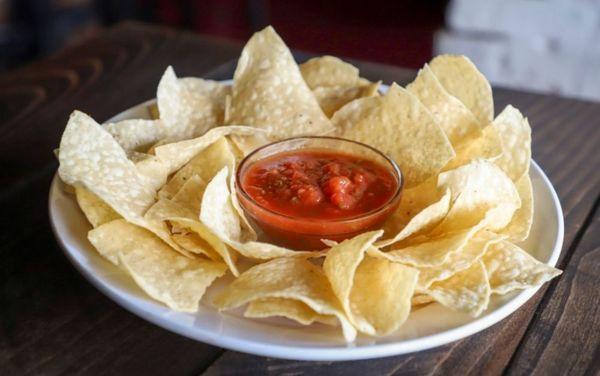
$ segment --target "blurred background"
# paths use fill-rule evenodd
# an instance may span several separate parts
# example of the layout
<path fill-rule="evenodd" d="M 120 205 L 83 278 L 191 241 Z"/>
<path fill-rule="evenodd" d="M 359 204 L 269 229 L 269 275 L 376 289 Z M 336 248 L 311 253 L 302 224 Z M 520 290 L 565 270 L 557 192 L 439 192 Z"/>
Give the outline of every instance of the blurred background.
<path fill-rule="evenodd" d="M 318 0 L 289 1 L 257 0 L 0 0 L 0 72 L 15 68 L 96 34 L 104 28 L 123 20 L 137 20 L 245 42 L 254 31 L 272 24 L 291 48 L 379 62 L 417 69 L 438 53 L 461 53 L 469 56 L 492 83 L 502 86 L 600 101 L 600 0 L 398 0 L 394 1 Z"/>

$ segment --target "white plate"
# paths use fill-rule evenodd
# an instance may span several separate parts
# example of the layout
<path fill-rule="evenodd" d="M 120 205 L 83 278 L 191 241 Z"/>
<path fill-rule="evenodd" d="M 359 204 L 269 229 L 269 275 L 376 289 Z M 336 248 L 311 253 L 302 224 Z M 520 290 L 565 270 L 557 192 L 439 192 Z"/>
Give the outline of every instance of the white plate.
<path fill-rule="evenodd" d="M 87 240 L 86 234 L 91 228 L 72 196 L 64 192 L 56 175 L 49 192 L 49 214 L 56 238 L 73 265 L 95 286 L 110 298 L 128 310 L 144 319 L 164 328 L 190 338 L 224 348 L 265 356 L 303 360 L 347 360 L 372 358 L 403 354 L 433 348 L 472 335 L 498 322 L 516 310 L 535 294 L 537 287 L 499 297 L 494 295 L 487 310 L 479 317 L 475 319 L 467 315 L 451 311 L 438 304 L 431 304 L 412 313 L 406 323 L 395 333 L 384 338 L 359 337 L 353 345 L 344 343 L 339 329 L 317 324 L 306 327 L 285 319 L 248 319 L 243 317 L 241 310 L 220 313 L 205 302 L 201 303 L 199 311 L 195 314 L 175 312 L 150 298 L 137 286 L 127 274 L 101 257 Z M 553 266 L 557 261 L 562 248 L 564 227 L 562 211 L 558 198 L 549 180 L 537 164 L 532 161 L 530 174 L 532 180 L 535 204 L 534 221 L 530 237 L 520 245 L 539 260 Z M 148 106 L 155 101 L 147 101 L 114 117 L 109 121 L 117 121 L 130 118 L 149 118 Z M 210 288 L 204 301 L 208 301 L 225 283 L 221 280 Z"/>

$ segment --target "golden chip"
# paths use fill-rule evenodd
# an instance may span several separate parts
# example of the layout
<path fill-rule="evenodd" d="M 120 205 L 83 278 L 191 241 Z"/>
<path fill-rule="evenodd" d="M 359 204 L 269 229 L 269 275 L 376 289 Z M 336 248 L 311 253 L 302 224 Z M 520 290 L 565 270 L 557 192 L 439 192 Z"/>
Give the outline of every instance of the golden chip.
<path fill-rule="evenodd" d="M 225 97 L 229 93 L 230 88 L 217 82 L 194 78 L 178 79 L 172 67 L 169 66 L 160 81 L 157 92 L 157 101 L 160 119 L 165 126 L 163 137 L 175 141 L 200 136 L 213 127 L 223 124 Z"/>
<path fill-rule="evenodd" d="M 385 96 L 362 98 L 351 102 L 334 114 L 332 121 L 336 127 L 339 136 L 368 144 L 391 156 L 400 167 L 403 173 L 405 187 L 409 188 L 418 185 L 439 172 L 455 154 L 447 137 L 428 111 L 416 97 L 394 83 Z"/>
<path fill-rule="evenodd" d="M 230 166 L 235 164 L 235 157 L 228 142 L 224 137 L 220 137 L 192 158 L 188 163 L 178 170 L 170 180 L 159 190 L 159 197 L 172 198 L 193 175 L 198 175 L 201 181 L 208 183 L 223 167 Z"/>
<path fill-rule="evenodd" d="M 335 316 L 341 324 L 344 336 L 347 341 L 353 341 L 356 336 L 356 331 L 343 313 L 343 309 L 332 291 L 327 278 L 319 268 L 308 261 L 300 258 L 279 258 L 254 266 L 242 274 L 228 286 L 224 290 L 215 300 L 215 305 L 221 310 L 236 308 L 252 301 L 273 298 L 291 299 L 302 302 L 320 315 Z"/>
<path fill-rule="evenodd" d="M 431 235 L 426 236 L 422 235 L 394 245 L 393 250 L 385 253 L 389 259 L 398 262 L 418 267 L 435 267 L 444 264 L 452 254 L 460 251 L 469 241 L 483 226 L 479 225 L 464 230 L 447 233 L 443 233 L 435 236 Z"/>
<path fill-rule="evenodd" d="M 498 130 L 498 134 L 501 135 L 503 152 L 501 156 L 493 162 L 509 175 L 513 181 L 516 181 L 529 172 L 531 153 L 531 129 L 526 118 L 523 117 L 519 110 L 509 105 L 498 116 L 492 124 L 492 127 Z"/>
<path fill-rule="evenodd" d="M 318 314 L 306 304 L 298 300 L 278 298 L 268 298 L 264 299 L 255 300 L 249 303 L 247 308 L 244 313 L 244 317 L 257 318 L 263 318 L 277 316 L 285 317 L 298 322 L 304 325 L 309 325 L 315 322 L 319 322 L 331 325 L 336 325 L 337 323 L 335 316 Z"/>
<path fill-rule="evenodd" d="M 203 255 L 214 261 L 222 261 L 221 256 L 213 249 L 211 245 L 195 233 L 187 232 L 183 233 L 177 233 L 170 235 L 174 242 L 184 249 L 191 253 Z"/>
<path fill-rule="evenodd" d="M 237 277 L 240 274 L 236 264 L 237 258 L 237 253 L 229 247 L 214 234 L 204 224 L 194 219 L 174 216 L 166 218 L 171 224 L 188 230 L 196 234 L 210 245 L 215 252 L 221 257 L 233 275 Z"/>
<path fill-rule="evenodd" d="M 455 148 L 477 137 L 481 134 L 481 125 L 470 110 L 459 100 L 448 93 L 442 86 L 427 64 L 418 72 L 417 78 L 405 88 L 412 93 L 426 106 L 445 133 L 452 144 Z"/>
<path fill-rule="evenodd" d="M 131 275 L 135 281 L 148 295 L 175 310 L 189 312 L 194 312 L 198 310 L 198 304 L 208 286 L 217 278 L 223 275 L 226 269 L 224 264 L 211 261 L 196 259 L 189 259 L 181 256 L 149 232 L 123 220 L 117 220 L 102 226 L 95 230 L 99 232 L 105 231 L 106 235 L 98 237 L 105 242 L 92 242 L 101 254 L 105 253 L 103 246 L 110 248 L 109 252 L 115 249 L 119 264 L 123 266 Z M 112 238 L 116 234 L 121 236 Z"/>
<path fill-rule="evenodd" d="M 512 181 L 500 168 L 489 162 L 482 160 L 478 160 L 464 166 L 440 174 L 438 178 L 438 188 L 443 189 L 449 189 L 452 195 L 452 203 L 448 214 L 435 231 L 439 233 L 461 230 L 475 226 L 487 217 L 488 222 L 485 227 L 492 230 L 499 230 L 505 227 L 510 221 L 514 213 L 521 205 L 518 192 Z"/>
<path fill-rule="evenodd" d="M 467 313 L 474 317 L 478 316 L 488 307 L 491 291 L 485 267 L 481 261 L 475 261 L 469 268 L 459 272 L 447 279 L 433 283 L 425 292 L 439 303 L 453 310 L 460 311 Z"/>
<path fill-rule="evenodd" d="M 228 124 L 241 124 L 255 126 L 267 130 L 274 138 L 286 138 L 302 135 L 315 135 L 328 133 L 334 130 L 331 123 L 321 110 L 316 99 L 303 79 L 290 51 L 271 26 L 254 34 L 242 51 L 235 73 L 230 107 L 228 109 Z"/>
<path fill-rule="evenodd" d="M 109 123 L 103 124 L 104 129 L 108 131 L 124 150 L 128 151 L 144 151 L 157 142 L 165 138 L 164 126 L 160 120 L 131 119 L 113 123 Z"/>
<path fill-rule="evenodd" d="M 372 246 L 376 239 L 382 235 L 382 231 L 375 231 L 359 235 L 354 238 L 346 240 L 334 246 L 327 252 L 323 267 L 325 273 L 350 322 L 361 332 L 373 335 L 385 335 L 398 328 L 406 319 L 410 311 L 412 295 L 416 284 L 418 272 L 414 269 L 385 259 L 376 258 L 366 255 L 367 250 Z M 372 292 L 378 290 L 378 295 Z"/>
<path fill-rule="evenodd" d="M 431 69 L 447 92 L 460 100 L 475 116 L 483 127 L 492 121 L 494 113 L 494 106 L 491 86 L 485 77 L 466 56 L 458 55 L 441 55 L 434 58 L 429 64 Z"/>
<path fill-rule="evenodd" d="M 447 214 L 450 207 L 450 199 L 451 195 L 448 189 L 441 198 L 422 209 L 415 215 L 403 226 L 404 221 L 401 218 L 414 209 L 408 206 L 413 202 L 404 199 L 398 209 L 388 220 L 384 228 L 386 234 L 392 235 L 391 239 L 387 239 L 377 242 L 377 246 L 384 247 L 403 240 L 411 236 L 430 230 L 442 220 Z M 408 205 L 404 203 L 408 201 Z"/>
<path fill-rule="evenodd" d="M 206 289 L 215 279 L 224 274 L 226 268 L 224 264 L 211 261 L 182 257 L 153 234 L 124 220 L 116 220 L 105 224 L 89 232 L 88 238 L 101 255 L 113 263 L 121 266 L 129 272 L 137 284 L 150 296 L 164 303 L 172 309 L 181 311 L 194 312 L 198 310 L 198 304 Z"/>
<path fill-rule="evenodd" d="M 334 114 L 338 110 L 348 103 L 359 98 L 377 96 L 380 82 L 375 83 L 370 83 L 360 86 L 345 86 L 323 87 L 318 87 L 312 90 L 321 108 L 327 117 L 331 118 Z"/>
<path fill-rule="evenodd" d="M 302 64 L 299 67 L 303 78 L 309 87 L 313 89 L 320 87 L 353 86 L 357 86 L 369 82 L 359 77 L 359 69 L 348 63 L 347 63 L 336 57 L 330 56 L 323 56 L 313 58 Z"/>
<path fill-rule="evenodd" d="M 456 157 L 449 162 L 444 168 L 445 171 L 454 169 L 480 159 L 483 159 L 489 161 L 496 161 L 503 154 L 502 141 L 496 128 L 492 126 L 486 126 L 483 130 L 478 138 L 469 141 L 461 145 L 455 149 L 456 153 Z"/>
<path fill-rule="evenodd" d="M 173 240 L 165 219 L 169 217 L 179 217 L 184 216 L 190 218 L 194 216 L 192 212 L 184 207 L 180 206 L 169 200 L 164 199 L 160 199 L 145 213 L 143 219 L 140 223 L 141 226 L 149 230 L 165 242 L 174 249 L 183 255 L 189 258 L 194 258 L 193 254 L 181 247 Z"/>
<path fill-rule="evenodd" d="M 120 215 L 117 213 L 108 205 L 97 196 L 85 188 L 76 186 L 75 191 L 76 199 L 79 206 L 90 223 L 93 227 L 97 227 L 103 224 L 120 218 Z"/>
<path fill-rule="evenodd" d="M 139 223 L 143 214 L 154 202 L 154 191 L 137 170 L 135 166 L 127 157 L 125 152 L 109 133 L 91 118 L 82 112 L 75 111 L 71 115 L 61 140 L 59 155 L 59 174 L 62 180 L 71 185 L 80 185 L 92 192 L 124 218 L 133 223 Z"/>
<path fill-rule="evenodd" d="M 156 157 L 164 167 L 160 173 L 164 174 L 164 181 L 172 173 L 180 169 L 194 157 L 210 145 L 219 140 L 221 137 L 233 134 L 246 135 L 252 135 L 262 131 L 255 128 L 244 126 L 224 126 L 213 128 L 203 135 L 199 137 L 187 140 L 160 145 L 154 149 Z"/>
<path fill-rule="evenodd" d="M 500 231 L 503 234 L 508 235 L 510 241 L 518 242 L 527 239 L 533 222 L 533 205 L 534 203 L 532 185 L 531 180 L 528 174 L 521 177 L 515 184 L 520 198 L 521 204 L 520 208 L 515 212 L 511 221 L 508 226 Z"/>
<path fill-rule="evenodd" d="M 482 230 L 472 236 L 460 251 L 451 253 L 441 265 L 426 267 L 418 267 L 419 273 L 419 277 L 417 286 L 421 290 L 427 289 L 436 281 L 447 279 L 458 272 L 468 268 L 482 256 L 490 246 L 503 240 L 505 237 L 486 230 Z"/>
<path fill-rule="evenodd" d="M 199 216 L 201 202 L 203 193 L 207 183 L 198 175 L 194 174 L 185 181 L 185 182 L 173 197 L 172 201 L 188 209 L 197 216 Z"/>
<path fill-rule="evenodd" d="M 516 289 L 523 289 L 540 285 L 562 273 L 563 272 L 537 260 L 525 251 L 517 246 L 507 241 L 504 241 L 500 243 L 492 245 L 489 250 L 482 259 L 489 276 L 489 281 L 493 293 L 500 294 L 505 294 Z"/>

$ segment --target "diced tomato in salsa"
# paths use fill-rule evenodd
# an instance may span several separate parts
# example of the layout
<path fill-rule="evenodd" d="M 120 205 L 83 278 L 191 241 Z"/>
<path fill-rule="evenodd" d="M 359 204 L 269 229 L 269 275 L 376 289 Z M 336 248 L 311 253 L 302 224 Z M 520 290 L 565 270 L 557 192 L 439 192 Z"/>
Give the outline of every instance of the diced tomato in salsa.
<path fill-rule="evenodd" d="M 328 219 L 340 219 L 354 217 L 378 209 L 390 201 L 396 192 L 398 184 L 393 174 L 378 163 L 355 156 L 318 149 L 305 149 L 303 150 L 279 153 L 258 161 L 249 167 L 242 177 L 242 187 L 258 204 L 274 212 L 292 217 Z"/>

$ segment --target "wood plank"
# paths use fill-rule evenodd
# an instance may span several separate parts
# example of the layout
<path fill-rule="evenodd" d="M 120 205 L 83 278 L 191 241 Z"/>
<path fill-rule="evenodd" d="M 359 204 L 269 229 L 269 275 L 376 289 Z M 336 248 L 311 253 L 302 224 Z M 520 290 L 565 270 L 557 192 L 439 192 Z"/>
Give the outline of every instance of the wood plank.
<path fill-rule="evenodd" d="M 600 214 L 597 201 L 591 223 L 587 227 L 574 252 L 569 255 L 570 262 L 562 277 L 550 286 L 549 291 L 556 299 L 543 299 L 539 309 L 516 352 L 507 370 L 508 375 L 544 375 L 555 374 L 568 375 L 598 374 L 600 370 L 600 240 Z"/>
<path fill-rule="evenodd" d="M 200 76 L 216 66 L 237 57 L 241 49 L 240 45 L 225 41 L 131 22 L 127 22 L 111 29 L 99 36 L 67 49 L 47 59 L 0 76 L 0 158 L 3 162 L 3 173 L 0 177 L 0 191 L 16 181 L 25 177 L 54 160 L 52 150 L 56 148 L 69 115 L 75 109 L 82 110 L 101 122 L 130 107 L 155 96 L 156 87 L 162 74 L 168 65 L 173 65 L 180 76 L 191 75 Z"/>

